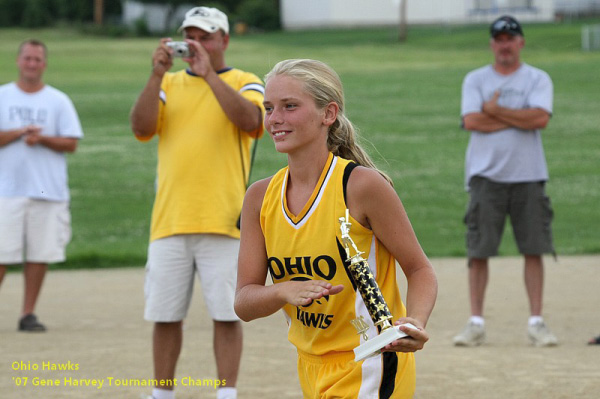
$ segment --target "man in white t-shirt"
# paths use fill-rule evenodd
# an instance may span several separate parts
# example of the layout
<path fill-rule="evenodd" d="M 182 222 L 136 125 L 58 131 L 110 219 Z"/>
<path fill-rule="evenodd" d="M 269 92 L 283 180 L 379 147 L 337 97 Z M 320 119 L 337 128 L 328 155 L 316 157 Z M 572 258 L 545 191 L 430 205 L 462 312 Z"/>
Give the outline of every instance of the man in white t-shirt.
<path fill-rule="evenodd" d="M 65 153 L 75 151 L 79 140 L 83 135 L 79 118 L 71 101 L 64 93 L 44 83 L 42 77 L 47 65 L 47 48 L 41 41 L 27 40 L 20 45 L 17 58 L 19 76 L 17 81 L 0 86 L 0 284 L 3 279 L 8 265 L 24 264 L 25 290 L 22 312 L 18 325 L 18 331 L 38 332 L 47 330 L 38 320 L 34 312 L 48 264 L 65 261 L 65 248 L 71 237 L 67 167 Z"/>
<path fill-rule="evenodd" d="M 461 114 L 464 128 L 472 132 L 466 153 L 465 182 L 471 198 L 464 220 L 467 227 L 466 239 L 469 270 L 471 317 L 464 330 L 453 339 L 456 346 L 473 346 L 482 344 L 485 339 L 483 312 L 484 297 L 488 279 L 488 258 L 497 254 L 507 216 L 509 216 L 519 251 L 524 257 L 525 283 L 530 305 L 528 335 L 535 346 L 552 346 L 557 344 L 557 339 L 548 329 L 542 317 L 543 277 L 542 253 L 554 253 L 551 228 L 552 209 L 544 188 L 548 173 L 542 144 L 541 131 L 547 124 L 552 114 L 553 98 L 553 84 L 548 74 L 521 61 L 520 54 L 525 42 L 521 25 L 512 16 L 502 16 L 492 23 L 490 45 L 495 58 L 494 63 L 472 71 L 465 77 L 462 88 Z"/>

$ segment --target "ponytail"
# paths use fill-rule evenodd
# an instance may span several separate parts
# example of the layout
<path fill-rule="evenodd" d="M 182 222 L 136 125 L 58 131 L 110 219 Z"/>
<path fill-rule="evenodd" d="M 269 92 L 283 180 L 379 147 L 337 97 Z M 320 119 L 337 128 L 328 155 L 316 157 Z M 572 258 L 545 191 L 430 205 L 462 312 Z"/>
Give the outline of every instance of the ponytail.
<path fill-rule="evenodd" d="M 393 182 L 389 176 L 377 168 L 377 167 L 366 152 L 357 141 L 358 139 L 358 133 L 357 129 L 345 115 L 341 108 L 337 120 L 330 128 L 328 133 L 327 144 L 329 151 L 335 155 L 345 159 L 351 160 L 360 165 L 378 171 L 393 187 Z"/>

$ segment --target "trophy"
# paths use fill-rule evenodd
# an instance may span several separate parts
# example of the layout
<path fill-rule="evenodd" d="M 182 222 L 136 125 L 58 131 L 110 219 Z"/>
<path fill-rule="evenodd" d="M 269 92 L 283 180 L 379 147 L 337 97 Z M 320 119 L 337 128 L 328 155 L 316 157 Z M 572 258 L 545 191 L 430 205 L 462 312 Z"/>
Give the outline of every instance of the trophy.
<path fill-rule="evenodd" d="M 392 325 L 392 315 L 384 299 L 366 260 L 361 256 L 364 252 L 360 251 L 349 235 L 351 223 L 349 221 L 349 210 L 346 208 L 345 217 L 339 217 L 342 242 L 346 252 L 346 257 L 350 264 L 349 268 L 350 273 L 365 304 L 373 323 L 380 331 L 376 337 L 370 339 L 367 334 L 370 326 L 362 315 L 350 322 L 365 341 L 354 349 L 355 361 L 359 361 L 371 356 L 379 354 L 381 349 L 395 340 L 409 336 L 397 327 Z M 403 325 L 416 329 L 412 324 L 407 323 Z M 354 255 L 350 255 L 351 247 L 354 251 Z"/>

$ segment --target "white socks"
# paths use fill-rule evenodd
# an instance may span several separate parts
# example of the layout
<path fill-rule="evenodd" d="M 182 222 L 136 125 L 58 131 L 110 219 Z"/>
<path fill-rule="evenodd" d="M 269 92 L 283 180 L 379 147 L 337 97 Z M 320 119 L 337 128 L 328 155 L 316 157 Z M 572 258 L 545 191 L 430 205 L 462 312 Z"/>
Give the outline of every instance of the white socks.
<path fill-rule="evenodd" d="M 532 326 L 539 323 L 543 323 L 543 317 L 541 316 L 530 316 L 528 321 L 528 325 L 531 326 Z"/>
<path fill-rule="evenodd" d="M 155 388 L 154 388 L 152 392 L 152 397 L 155 399 L 175 399 L 175 394 L 174 390 L 166 390 Z"/>
<path fill-rule="evenodd" d="M 483 327 L 485 324 L 484 318 L 481 316 L 471 316 L 469 320 L 470 323 Z"/>
<path fill-rule="evenodd" d="M 233 387 L 225 387 L 217 389 L 217 399 L 237 399 L 237 389 Z M 155 399 L 175 399 L 175 392 L 172 390 L 166 390 L 154 388 L 152 392 L 152 397 Z"/>
<path fill-rule="evenodd" d="M 469 318 L 469 322 L 476 325 L 484 327 L 483 326 L 485 325 L 485 321 L 483 317 L 479 316 L 472 316 Z M 528 320 L 528 325 L 531 326 L 539 323 L 543 323 L 543 317 L 538 315 L 539 316 L 530 316 Z"/>
<path fill-rule="evenodd" d="M 233 387 L 222 387 L 224 388 L 219 388 L 217 391 L 217 399 L 237 399 L 237 389 Z"/>

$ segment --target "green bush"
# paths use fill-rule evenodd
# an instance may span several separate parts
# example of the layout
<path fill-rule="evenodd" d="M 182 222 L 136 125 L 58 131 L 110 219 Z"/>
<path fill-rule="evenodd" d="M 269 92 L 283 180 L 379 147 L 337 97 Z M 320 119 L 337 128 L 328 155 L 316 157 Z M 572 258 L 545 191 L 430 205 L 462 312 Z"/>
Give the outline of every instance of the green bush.
<path fill-rule="evenodd" d="M 53 25 L 58 21 L 83 22 L 91 22 L 93 19 L 93 12 L 94 2 L 91 0 L 84 1 L 80 0 L 75 1 L 71 0 L 0 0 L 0 27 L 11 27 L 22 26 L 30 28 Z M 122 9 L 121 0 L 104 0 L 104 15 L 107 16 L 121 15 Z"/>
<path fill-rule="evenodd" d="M 203 5 L 201 6 L 216 8 L 223 12 L 227 15 L 230 20 L 231 18 L 231 14 L 233 9 L 226 3 L 228 2 L 218 1 L 206 1 L 201 3 Z"/>
<path fill-rule="evenodd" d="M 146 37 L 147 36 L 151 36 L 151 33 L 145 18 L 144 17 L 140 17 L 134 21 L 134 31 L 135 35 L 140 36 Z"/>
<path fill-rule="evenodd" d="M 71 0 L 54 0 L 54 13 L 59 20 L 71 20 L 75 16 L 72 5 L 73 1 Z"/>
<path fill-rule="evenodd" d="M 34 28 L 45 27 L 51 24 L 52 18 L 50 11 L 48 7 L 49 2 L 42 0 L 26 0 L 21 21 L 21 25 L 28 28 Z"/>
<path fill-rule="evenodd" d="M 240 22 L 245 22 L 250 27 L 268 31 L 279 30 L 281 26 L 279 12 L 279 2 L 276 0 L 245 0 L 237 7 L 237 16 Z"/>
<path fill-rule="evenodd" d="M 133 35 L 130 29 L 124 25 L 107 23 L 101 26 L 93 24 L 81 24 L 79 27 L 79 31 L 83 34 L 91 35 L 96 36 L 101 36 L 117 38 L 129 37 Z"/>
<path fill-rule="evenodd" d="M 20 24 L 21 20 L 23 14 L 24 4 L 22 0 L 0 0 L 0 27 L 4 27 L 17 26 Z"/>

